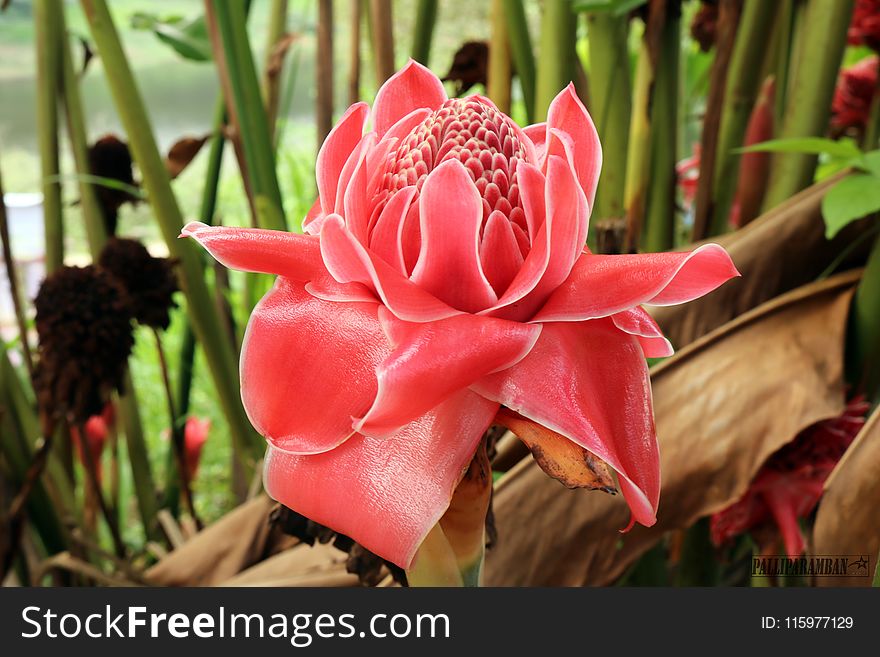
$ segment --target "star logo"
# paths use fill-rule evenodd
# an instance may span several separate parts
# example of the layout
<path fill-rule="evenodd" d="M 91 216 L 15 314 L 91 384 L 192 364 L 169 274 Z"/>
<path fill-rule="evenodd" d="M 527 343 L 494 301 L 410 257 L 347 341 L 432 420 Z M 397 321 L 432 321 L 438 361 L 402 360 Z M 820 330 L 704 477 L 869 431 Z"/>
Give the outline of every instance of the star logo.
<path fill-rule="evenodd" d="M 857 560 L 853 561 L 851 564 L 852 567 L 856 567 L 859 571 L 863 570 L 867 572 L 869 564 L 869 560 L 866 556 L 862 556 Z"/>

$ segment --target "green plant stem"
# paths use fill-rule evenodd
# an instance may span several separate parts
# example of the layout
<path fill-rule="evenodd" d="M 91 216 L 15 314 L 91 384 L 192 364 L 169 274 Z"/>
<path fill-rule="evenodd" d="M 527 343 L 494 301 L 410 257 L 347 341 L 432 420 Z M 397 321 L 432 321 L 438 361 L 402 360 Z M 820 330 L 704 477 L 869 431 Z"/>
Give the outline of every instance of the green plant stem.
<path fill-rule="evenodd" d="M 202 254 L 191 241 L 178 239 L 183 223 L 181 211 L 173 194 L 163 160 L 156 145 L 144 105 L 112 22 L 105 0 L 82 0 L 82 4 L 105 69 L 120 117 L 128 135 L 130 148 L 139 166 L 145 187 L 171 256 L 178 259 L 182 286 L 188 302 L 188 314 L 196 335 L 203 348 L 215 386 L 219 401 L 229 425 L 231 435 L 245 455 L 255 463 L 263 450 L 263 442 L 253 430 L 245 414 L 240 397 L 237 357 L 222 332 L 217 330 L 220 320 L 203 276 Z"/>
<path fill-rule="evenodd" d="M 680 18 L 677 12 L 668 12 L 661 34 L 659 57 L 650 112 L 651 139 L 650 158 L 650 172 L 643 240 L 643 246 L 648 252 L 666 251 L 674 247 L 676 178 L 675 165 L 677 157 L 678 94 L 679 90 Z"/>
<path fill-rule="evenodd" d="M 629 18 L 615 16 L 609 13 L 588 14 L 588 41 L 590 57 L 590 75 L 594 117 L 602 146 L 603 156 L 602 171 L 592 219 L 620 218 L 624 216 L 624 199 L 630 119 L 632 108 L 628 48 Z"/>
<path fill-rule="evenodd" d="M 406 572 L 408 584 L 412 587 L 460 587 L 464 584 L 455 553 L 445 535 L 439 523 L 430 530 L 417 552 L 410 567 Z"/>
<path fill-rule="evenodd" d="M 372 43 L 377 85 L 381 85 L 395 73 L 392 9 L 391 0 L 370 0 L 370 36 Z"/>
<path fill-rule="evenodd" d="M 545 0 L 541 26 L 540 52 L 537 67 L 534 116 L 544 120 L 552 100 L 567 84 L 574 80 L 575 45 L 577 21 L 569 0 Z"/>
<path fill-rule="evenodd" d="M 286 231 L 283 203 L 276 175 L 273 143 L 246 28 L 247 17 L 244 3 L 205 0 L 206 14 L 214 52 L 231 120 L 240 139 L 258 223 L 261 228 Z"/>
<path fill-rule="evenodd" d="M 361 60 L 361 38 L 364 0 L 352 0 L 350 8 L 349 19 L 350 38 L 349 45 L 349 71 L 347 87 L 348 91 L 348 102 L 350 106 L 360 100 Z"/>
<path fill-rule="evenodd" d="M 109 528 L 116 556 L 125 557 L 127 551 L 120 532 L 118 518 L 114 511 L 109 507 L 103 492 L 100 481 L 97 475 L 97 466 L 92 451 L 85 442 L 86 431 L 84 425 L 79 425 L 77 428 L 83 440 L 81 452 L 89 484 L 92 488 L 95 498 Z"/>
<path fill-rule="evenodd" d="M 700 174 L 694 202 L 694 214 L 693 241 L 700 241 L 709 235 L 714 211 L 714 174 L 718 153 L 718 142 L 721 119 L 728 77 L 728 70 L 733 51 L 742 4 L 742 0 L 720 0 L 716 32 L 715 55 L 711 69 L 708 95 L 701 133 L 700 148 Z M 727 223 L 723 223 L 721 232 L 725 232 Z"/>
<path fill-rule="evenodd" d="M 626 252 L 633 252 L 638 249 L 645 220 L 645 211 L 648 181 L 650 173 L 650 159 L 647 155 L 651 148 L 651 91 L 654 79 L 654 74 L 647 42 L 643 37 L 639 49 L 633 86 L 632 108 L 630 120 L 628 150 L 626 162 L 626 174 L 624 190 L 624 204 L 627 220 L 627 241 Z"/>
<path fill-rule="evenodd" d="M 280 91 L 281 69 L 273 73 L 272 64 L 275 48 L 286 34 L 287 26 L 288 0 L 272 0 L 270 7 L 268 19 L 268 29 L 266 39 L 266 51 L 264 57 L 264 67 L 262 85 L 262 92 L 270 134 L 274 139 L 280 100 Z"/>
<path fill-rule="evenodd" d="M 61 33 L 59 23 L 59 14 L 62 10 L 62 4 L 57 0 L 34 0 L 33 9 L 37 56 L 37 106 L 36 110 L 37 128 L 41 164 L 46 253 L 46 272 L 51 273 L 63 266 L 64 246 L 61 188 L 58 178 L 60 172 L 58 134 L 58 104 L 57 93 L 61 72 Z"/>
<path fill-rule="evenodd" d="M 438 0 L 417 0 L 416 17 L 411 55 L 413 59 L 426 66 L 429 65 L 432 38 L 438 14 Z"/>
<path fill-rule="evenodd" d="M 333 82 L 334 78 L 333 55 L 333 5 L 332 0 L 318 0 L 317 46 L 316 65 L 316 87 L 317 145 L 319 149 L 333 126 Z"/>
<path fill-rule="evenodd" d="M 64 12 L 59 14 L 64 38 L 62 50 L 63 82 L 62 100 L 65 111 L 69 138 L 79 179 L 80 204 L 92 259 L 97 261 L 107 239 L 105 224 L 93 185 L 89 183 L 87 177 L 90 171 L 87 135 L 78 79 L 73 64 L 73 60 L 64 25 Z M 120 395 L 118 404 L 126 438 L 127 451 L 140 514 L 146 536 L 151 539 L 160 537 L 156 520 L 157 507 L 155 487 L 138 406 L 136 392 L 130 373 L 125 374 L 124 393 Z"/>
<path fill-rule="evenodd" d="M 487 95 L 504 114 L 510 114 L 511 102 L 511 89 L 512 77 L 510 47 L 508 39 L 508 30 L 504 12 L 504 0 L 492 0 L 490 11 L 490 39 L 487 81 Z"/>
<path fill-rule="evenodd" d="M 504 6 L 508 32 L 508 41 L 515 68 L 516 75 L 519 79 L 528 122 L 533 123 L 535 119 L 536 67 L 533 49 L 527 23 L 525 11 L 522 0 L 505 0 Z"/>
<path fill-rule="evenodd" d="M 879 74 L 872 98 L 870 108 L 868 121 L 863 141 L 863 150 L 868 151 L 875 150 L 878 146 L 878 138 L 880 138 L 880 76 Z"/>
<path fill-rule="evenodd" d="M 876 403 L 880 398 L 880 237 L 875 242 L 869 257 L 861 280 L 855 294 L 850 316 L 849 335 L 847 358 L 849 381 L 859 384 L 869 399 Z"/>
<path fill-rule="evenodd" d="M 8 284 L 17 324 L 22 356 L 29 375 L 33 378 L 33 362 L 28 337 L 26 316 L 19 289 L 19 281 L 17 267 L 12 253 L 7 213 L 4 198 L 4 193 L 2 181 L 2 175 L 0 175 L 0 241 L 2 241 L 2 254 L 5 265 Z"/>
<path fill-rule="evenodd" d="M 798 42 L 808 47 L 801 48 L 789 90 L 779 138 L 788 139 L 823 135 L 827 127 L 833 93 L 846 41 L 847 30 L 852 12 L 853 0 L 812 0 L 805 10 Z M 774 155 L 771 178 L 764 203 L 764 211 L 774 207 L 810 184 L 815 170 L 816 156 L 792 153 Z"/>
<path fill-rule="evenodd" d="M 714 182 L 714 203 L 709 230 L 709 235 L 717 235 L 726 231 L 738 181 L 738 172 L 741 155 L 732 152 L 742 144 L 752 108 L 756 101 L 762 80 L 762 62 L 766 57 L 762 49 L 754 47 L 756 43 L 767 43 L 771 38 L 779 3 L 760 0 L 745 0 L 727 77 L 727 84 L 718 137 Z"/>

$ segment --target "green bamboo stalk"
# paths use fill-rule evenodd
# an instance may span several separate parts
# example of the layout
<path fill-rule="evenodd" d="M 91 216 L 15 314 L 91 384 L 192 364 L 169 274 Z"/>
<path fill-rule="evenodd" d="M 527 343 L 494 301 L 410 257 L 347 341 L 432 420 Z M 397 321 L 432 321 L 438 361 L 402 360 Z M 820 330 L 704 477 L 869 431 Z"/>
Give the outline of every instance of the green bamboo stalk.
<path fill-rule="evenodd" d="M 511 102 L 511 89 L 512 75 L 510 50 L 506 20 L 504 14 L 504 0 L 492 0 L 490 12 L 490 40 L 487 82 L 487 95 L 504 114 L 510 114 Z"/>
<path fill-rule="evenodd" d="M 878 138 L 880 138 L 880 77 L 879 75 L 873 94 L 869 114 L 869 118 L 863 140 L 863 150 L 868 151 L 874 150 L 878 148 Z"/>
<path fill-rule="evenodd" d="M 632 109 L 628 47 L 628 17 L 615 17 L 609 13 L 588 14 L 588 38 L 593 115 L 602 145 L 603 157 L 602 173 L 592 216 L 594 220 L 623 217 L 630 116 Z"/>
<path fill-rule="evenodd" d="M 775 74 L 776 80 L 776 92 L 774 104 L 774 125 L 781 125 L 785 110 L 790 78 L 792 60 L 795 54 L 793 50 L 795 15 L 794 0 L 780 0 L 777 19 L 778 23 L 775 29 L 777 33 L 776 45 L 777 49 Z"/>
<path fill-rule="evenodd" d="M 395 73 L 392 9 L 391 0 L 370 0 L 370 36 L 373 47 L 373 56 L 376 73 L 376 82 L 379 86 Z"/>
<path fill-rule="evenodd" d="M 58 3 L 58 13 L 61 22 L 62 46 L 62 100 L 66 115 L 68 134 L 77 172 L 80 176 L 79 188 L 81 208 L 90 250 L 93 260 L 97 261 L 107 240 L 106 227 L 93 185 L 86 181 L 82 176 L 90 172 L 87 135 L 78 79 L 73 64 L 73 59 L 66 33 L 63 11 L 59 0 L 52 0 Z M 126 439 L 127 450 L 139 511 L 146 536 L 151 539 L 159 537 L 155 488 L 143 427 L 137 402 L 136 388 L 129 372 L 125 372 L 124 391 L 119 397 L 118 407 Z"/>
<path fill-rule="evenodd" d="M 812 0 L 806 7 L 801 28 L 800 43 L 804 45 L 791 83 L 779 138 L 786 139 L 823 135 L 827 127 L 833 93 L 846 42 L 846 36 L 852 12 L 853 0 Z M 764 204 L 764 211 L 774 207 L 810 184 L 815 170 L 816 156 L 796 153 L 779 154 L 774 155 L 772 173 Z"/>
<path fill-rule="evenodd" d="M 535 119 L 536 68 L 535 59 L 524 8 L 522 0 L 505 0 L 504 5 L 508 31 L 508 40 L 517 75 L 519 79 L 528 122 L 533 123 Z"/>
<path fill-rule="evenodd" d="M 680 17 L 677 11 L 667 12 L 666 20 L 661 33 L 660 49 L 655 82 L 653 89 L 650 113 L 651 139 L 650 160 L 650 174 L 643 240 L 644 249 L 650 252 L 665 251 L 674 247 L 676 178 L 678 109 L 680 44 Z"/>
<path fill-rule="evenodd" d="M 163 160 L 156 145 L 144 105 L 110 16 L 105 0 L 81 0 L 94 40 L 102 59 L 119 114 L 129 138 L 129 145 L 141 171 L 145 188 L 171 255 L 179 260 L 182 287 L 189 305 L 189 318 L 205 353 L 218 396 L 233 437 L 241 451 L 256 462 L 263 448 L 263 442 L 253 430 L 244 412 L 239 392 L 237 358 L 225 337 L 217 328 L 221 324 L 203 275 L 200 250 L 191 241 L 178 239 L 183 223 L 182 214 L 172 191 Z"/>
<path fill-rule="evenodd" d="M 361 60 L 361 27 L 365 0 L 352 0 L 349 16 L 350 35 L 349 48 L 349 54 L 348 97 L 349 106 L 360 100 Z"/>
<path fill-rule="evenodd" d="M 695 196 L 694 209 L 693 241 L 703 240 L 709 235 L 714 211 L 714 175 L 717 158 L 719 133 L 728 77 L 729 64 L 732 56 L 743 0 L 720 0 L 714 60 L 711 67 L 709 89 L 703 121 L 700 142 L 700 174 Z M 727 223 L 723 223 L 721 232 L 725 231 Z"/>
<path fill-rule="evenodd" d="M 275 76 L 270 75 L 274 50 L 287 31 L 288 0 L 272 0 L 270 7 L 268 21 L 268 29 L 266 41 L 266 51 L 264 57 L 264 67 L 262 85 L 262 92 L 270 135 L 274 136 L 280 101 L 280 89 L 281 71 L 279 70 Z"/>
<path fill-rule="evenodd" d="M 438 0 L 417 0 L 416 17 L 411 55 L 413 59 L 428 67 L 434 29 L 438 12 Z"/>
<path fill-rule="evenodd" d="M 33 14 L 36 37 L 37 63 L 37 101 L 36 116 L 41 165 L 46 252 L 46 272 L 51 273 L 63 266 L 64 248 L 59 155 L 58 132 L 57 91 L 61 69 L 61 37 L 58 14 L 60 5 L 56 0 L 34 0 Z"/>
<path fill-rule="evenodd" d="M 244 3 L 206 0 L 205 5 L 215 55 L 227 100 L 230 117 L 240 137 L 259 226 L 267 229 L 286 230 L 283 203 L 277 179 L 273 143 L 246 28 L 247 17 Z"/>
<path fill-rule="evenodd" d="M 715 235 L 725 232 L 737 185 L 740 156 L 732 151 L 742 144 L 752 108 L 755 103 L 761 84 L 762 61 L 766 58 L 763 49 L 755 47 L 755 43 L 768 43 L 772 34 L 779 3 L 762 0 L 746 0 L 744 6 L 729 69 L 719 132 L 714 181 L 714 205 L 709 233 Z"/>
<path fill-rule="evenodd" d="M 318 0 L 317 46 L 316 61 L 316 87 L 317 145 L 319 149 L 333 126 L 333 83 L 334 79 L 333 56 L 333 5 L 332 0 Z"/>
<path fill-rule="evenodd" d="M 544 119 L 552 101 L 559 92 L 575 78 L 574 62 L 576 57 L 575 46 L 577 21 L 569 0 L 545 0 L 544 11 L 541 24 L 540 56 L 538 60 L 535 95 L 535 116 Z"/>
<path fill-rule="evenodd" d="M 643 38 L 639 49 L 633 86 L 632 109 L 630 120 L 628 149 L 626 161 L 626 176 L 624 190 L 624 204 L 627 220 L 627 252 L 636 251 L 640 242 L 645 219 L 645 212 L 648 182 L 650 174 L 650 159 L 646 156 L 651 150 L 651 128 L 650 105 L 654 74 L 647 42 Z"/>
<path fill-rule="evenodd" d="M 875 403 L 880 402 L 880 238 L 875 242 L 870 254 L 861 280 L 855 294 L 850 316 L 848 348 L 847 357 L 848 380 L 861 385 L 867 397 Z"/>

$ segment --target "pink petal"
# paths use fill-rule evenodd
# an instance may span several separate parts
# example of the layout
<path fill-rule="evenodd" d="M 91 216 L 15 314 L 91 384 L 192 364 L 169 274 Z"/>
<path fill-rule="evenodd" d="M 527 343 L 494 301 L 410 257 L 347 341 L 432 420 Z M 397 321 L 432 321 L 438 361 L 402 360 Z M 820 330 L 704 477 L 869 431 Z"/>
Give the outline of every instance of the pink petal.
<path fill-rule="evenodd" d="M 480 257 L 482 269 L 497 295 L 501 295 L 509 286 L 521 268 L 524 260 L 510 221 L 498 210 L 491 212 L 484 228 L 483 237 L 480 246 Z"/>
<path fill-rule="evenodd" d="M 535 147 L 536 160 L 533 163 L 542 167 L 546 152 L 547 125 L 546 121 L 541 123 L 535 124 L 523 128 L 523 132 L 529 139 Z"/>
<path fill-rule="evenodd" d="M 579 181 L 591 208 L 593 207 L 596 189 L 602 164 L 602 152 L 597 132 L 591 118 L 578 97 L 573 84 L 569 84 L 566 88 L 558 94 L 549 107 L 547 124 L 548 132 L 556 127 L 569 135 L 574 146 L 573 161 Z"/>
<path fill-rule="evenodd" d="M 354 539 L 372 552 L 404 568 L 408 568 L 416 551 L 429 531 L 446 511 L 453 493 L 479 442 L 498 410 L 498 405 L 465 390 L 458 393 L 438 407 L 405 427 L 391 439 L 371 439 L 357 435 L 332 451 L 312 456 L 295 456 L 269 448 L 263 476 L 266 490 L 274 499 L 313 520 Z"/>
<path fill-rule="evenodd" d="M 479 193 L 465 167 L 456 159 L 449 159 L 433 170 L 424 181 L 419 200 L 421 247 L 419 257 L 411 277 L 412 281 L 449 305 L 467 312 L 478 312 L 496 303 L 498 299 L 482 271 L 479 255 L 479 236 L 482 219 L 482 204 Z"/>
<path fill-rule="evenodd" d="M 281 231 L 233 227 L 211 226 L 198 222 L 190 222 L 183 228 L 180 237 L 192 237 L 219 262 L 227 267 L 243 271 L 282 275 L 297 281 L 331 280 L 321 257 L 319 241 L 317 237 Z"/>
<path fill-rule="evenodd" d="M 375 134 L 369 133 L 363 140 L 352 156 L 359 152 L 358 160 L 354 166 L 349 180 L 340 179 L 340 190 L 341 198 L 337 196 L 337 207 L 335 212 L 344 216 L 346 225 L 358 241 L 365 245 L 368 241 L 368 231 L 371 212 L 371 196 L 368 192 L 368 178 L 371 171 L 368 165 L 368 156 L 373 149 L 376 139 Z M 341 188 L 344 183 L 346 188 Z"/>
<path fill-rule="evenodd" d="M 413 185 L 400 190 L 392 196 L 383 209 L 370 236 L 370 250 L 403 275 L 407 274 L 405 263 L 403 257 L 402 237 L 404 222 L 416 191 L 416 186 Z"/>
<path fill-rule="evenodd" d="M 252 313 L 242 347 L 241 366 L 242 401 L 254 428 L 279 448 L 296 454 L 314 454 L 332 449 L 352 435 L 351 417 L 363 414 L 371 405 L 377 389 L 375 369 L 391 350 L 377 319 L 377 303 L 331 303 L 314 298 L 300 285 L 280 276 L 272 291 L 261 300 Z"/>
<path fill-rule="evenodd" d="M 541 331 L 539 326 L 471 315 L 461 315 L 443 320 L 418 324 L 400 321 L 384 309 L 380 309 L 380 321 L 395 350 L 377 369 L 379 387 L 374 404 L 354 429 L 373 438 L 385 436 L 429 410 L 457 391 L 468 386 L 486 374 L 505 369 L 524 358 L 534 345 Z"/>
<path fill-rule="evenodd" d="M 674 352 L 672 345 L 663 335 L 661 330 L 652 316 L 640 306 L 636 306 L 630 309 L 615 314 L 610 317 L 617 328 L 629 334 L 637 337 L 646 358 L 659 358 L 671 356 Z"/>
<path fill-rule="evenodd" d="M 739 275 L 727 252 L 717 244 L 706 244 L 689 253 L 679 252 L 624 255 L 582 255 L 574 267 L 570 276 L 550 298 L 534 319 L 538 321 L 578 321 L 608 316 L 640 304 L 671 305 L 693 300 L 710 292 L 731 278 Z"/>
<path fill-rule="evenodd" d="M 323 216 L 320 196 L 314 202 L 307 214 L 302 223 L 302 229 L 304 233 L 311 235 L 317 235 L 320 231 L 320 226 L 315 224 L 315 223 L 318 218 Z"/>
<path fill-rule="evenodd" d="M 335 211 L 338 184 L 342 171 L 350 155 L 362 138 L 363 130 L 369 111 L 369 107 L 366 103 L 360 102 L 351 106 L 328 135 L 319 152 L 316 163 L 316 176 L 321 205 L 324 215 Z"/>
<path fill-rule="evenodd" d="M 411 59 L 408 64 L 385 82 L 377 93 L 373 111 L 373 122 L 375 130 L 380 138 L 399 120 L 414 110 L 421 108 L 437 109 L 447 98 L 442 82 L 428 69 Z"/>
<path fill-rule="evenodd" d="M 472 385 L 471 389 L 565 436 L 605 461 L 618 472 L 621 489 L 631 509 L 633 520 L 650 527 L 655 521 L 660 487 L 659 454 L 654 428 L 650 383 L 645 362 L 636 338 L 621 332 L 608 320 L 583 323 L 559 323 L 545 324 L 540 338 L 527 357 L 507 370 L 489 375 Z"/>
<path fill-rule="evenodd" d="M 520 273 L 497 305 L 492 310 L 493 315 L 523 321 L 531 318 L 550 296 L 569 275 L 583 247 L 581 239 L 585 238 L 588 210 L 585 197 L 567 162 L 558 156 L 549 156 L 546 189 L 546 219 Z M 521 194 L 524 201 L 531 196 L 527 184 L 521 184 Z M 530 171 L 529 167 L 521 167 L 517 170 Z M 515 300 L 515 306 L 503 307 Z"/>
<path fill-rule="evenodd" d="M 407 321 L 422 322 L 446 318 L 460 313 L 410 281 L 382 259 L 364 248 L 346 228 L 338 215 L 328 215 L 320 237 L 321 253 L 328 270 L 336 281 L 343 283 L 360 283 L 375 291 L 386 307 L 398 317 Z"/>

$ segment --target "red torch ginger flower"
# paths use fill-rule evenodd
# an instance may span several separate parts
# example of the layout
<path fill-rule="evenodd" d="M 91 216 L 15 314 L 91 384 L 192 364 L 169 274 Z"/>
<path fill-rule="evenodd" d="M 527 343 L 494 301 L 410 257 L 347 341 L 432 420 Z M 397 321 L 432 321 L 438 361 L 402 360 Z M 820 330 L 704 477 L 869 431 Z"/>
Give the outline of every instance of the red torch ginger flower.
<path fill-rule="evenodd" d="M 188 418 L 185 424 L 184 433 L 184 462 L 187 481 L 193 482 L 198 472 L 202 450 L 207 439 L 211 426 L 211 421 L 207 418 L 200 418 L 192 416 Z"/>
<path fill-rule="evenodd" d="M 880 52 L 880 0 L 856 0 L 850 25 L 848 31 L 848 41 L 850 45 L 865 45 Z"/>
<path fill-rule="evenodd" d="M 817 423 L 803 431 L 791 442 L 772 455 L 757 474 L 743 497 L 731 506 L 713 515 L 710 521 L 712 542 L 719 545 L 745 532 L 764 527 L 774 521 L 779 530 L 787 553 L 792 558 L 802 555 L 806 546 L 798 521 L 813 512 L 821 497 L 825 481 L 865 423 L 865 417 L 870 407 L 863 397 L 857 397 L 850 402 L 841 416 Z"/>
<path fill-rule="evenodd" d="M 737 273 L 724 249 L 710 244 L 690 253 L 607 256 L 591 255 L 585 248 L 587 225 L 601 165 L 601 150 L 593 123 L 570 85 L 551 104 L 547 123 L 521 129 L 484 97 L 448 99 L 438 78 L 413 61 L 380 88 L 372 113 L 372 131 L 363 132 L 370 112 L 365 102 L 352 105 L 326 139 L 317 160 L 318 201 L 304 221 L 304 234 L 190 224 L 183 230 L 229 267 L 279 275 L 275 285 L 254 310 L 243 346 L 241 372 L 243 402 L 254 425 L 269 441 L 264 480 L 269 494 L 290 508 L 355 540 L 382 557 L 407 569 L 427 532 L 441 518 L 483 435 L 502 405 L 559 433 L 606 461 L 616 472 L 634 522 L 654 524 L 659 496 L 659 464 L 645 356 L 667 356 L 672 348 L 640 304 L 675 304 L 702 296 Z"/>
<path fill-rule="evenodd" d="M 849 129 L 853 129 L 859 133 L 864 131 L 870 119 L 870 109 L 872 100 L 877 88 L 879 57 L 875 55 L 861 60 L 855 64 L 842 70 L 839 75 L 832 102 L 832 115 L 831 124 L 833 133 L 842 134 Z"/>
<path fill-rule="evenodd" d="M 107 403 L 101 414 L 92 416 L 86 421 L 83 427 L 85 435 L 85 445 L 95 466 L 96 479 L 100 482 L 102 478 L 102 455 L 109 436 L 110 429 L 115 423 L 115 409 L 112 403 Z M 86 460 L 86 455 L 83 451 L 83 442 L 80 430 L 75 426 L 71 426 L 70 430 L 71 438 L 76 449 L 83 467 L 88 467 Z"/>

